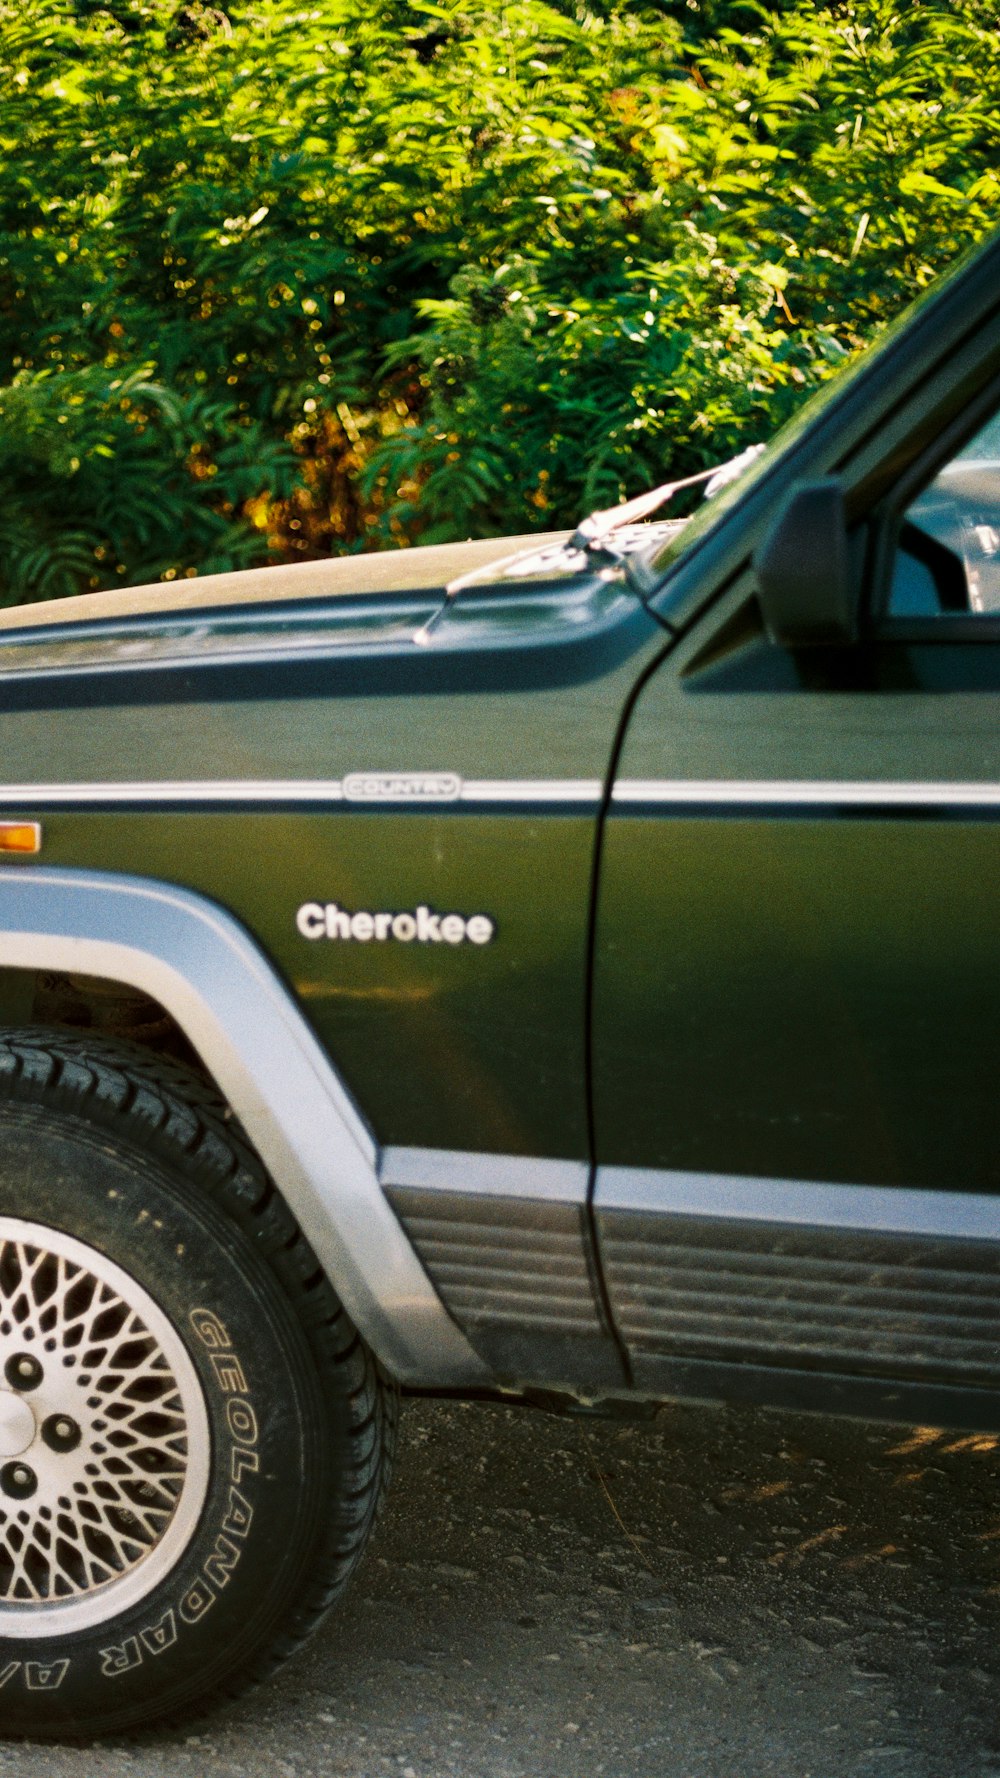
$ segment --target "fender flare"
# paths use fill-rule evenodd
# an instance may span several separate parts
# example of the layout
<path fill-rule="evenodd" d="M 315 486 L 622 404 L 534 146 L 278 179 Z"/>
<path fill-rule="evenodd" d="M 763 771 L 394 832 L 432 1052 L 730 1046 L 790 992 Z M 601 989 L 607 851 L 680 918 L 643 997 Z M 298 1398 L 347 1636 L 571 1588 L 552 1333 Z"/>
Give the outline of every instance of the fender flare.
<path fill-rule="evenodd" d="M 223 908 L 196 893 L 151 879 L 70 869 L 26 866 L 0 875 L 0 966 L 90 974 L 137 988 L 159 1002 L 179 1026 L 234 1109 L 358 1330 L 393 1377 L 404 1383 L 448 1387 L 489 1383 L 489 1373 L 445 1310 L 378 1182 L 379 1148 L 345 1086 L 280 977 L 249 933 Z"/>

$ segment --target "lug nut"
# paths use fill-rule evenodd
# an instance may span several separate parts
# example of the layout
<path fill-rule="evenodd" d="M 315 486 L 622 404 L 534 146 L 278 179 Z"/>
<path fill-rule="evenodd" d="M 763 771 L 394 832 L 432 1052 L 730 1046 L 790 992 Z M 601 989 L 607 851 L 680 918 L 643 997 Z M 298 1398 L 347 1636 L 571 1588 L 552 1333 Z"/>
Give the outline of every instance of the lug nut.
<path fill-rule="evenodd" d="M 5 1378 L 10 1387 L 21 1392 L 27 1392 L 36 1389 L 43 1379 L 43 1369 L 38 1359 L 28 1352 L 12 1355 L 5 1365 Z"/>
<path fill-rule="evenodd" d="M 29 1499 L 37 1490 L 37 1479 L 33 1470 L 25 1464 L 17 1461 L 7 1463 L 0 1471 L 0 1488 L 8 1497 L 19 1500 Z"/>
<path fill-rule="evenodd" d="M 53 1452 L 66 1453 L 77 1448 L 81 1441 L 80 1428 L 74 1420 L 67 1415 L 55 1414 L 48 1417 L 44 1422 L 41 1429 L 43 1441 Z"/>

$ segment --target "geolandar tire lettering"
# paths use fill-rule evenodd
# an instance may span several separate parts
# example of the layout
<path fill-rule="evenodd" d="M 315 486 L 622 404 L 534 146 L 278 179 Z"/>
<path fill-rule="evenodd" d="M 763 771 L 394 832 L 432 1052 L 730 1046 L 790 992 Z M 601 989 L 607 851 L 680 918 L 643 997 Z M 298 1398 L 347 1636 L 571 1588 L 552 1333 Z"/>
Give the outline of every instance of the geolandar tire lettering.
<path fill-rule="evenodd" d="M 224 1468 L 230 1480 L 227 1494 L 223 1489 L 223 1517 L 213 1545 L 193 1586 L 154 1623 L 148 1624 L 124 1642 L 101 1649 L 103 1677 L 116 1677 L 141 1665 L 147 1657 L 155 1658 L 177 1643 L 178 1625 L 196 1623 L 213 1607 L 239 1561 L 254 1515 L 254 1508 L 236 1485 L 245 1475 L 259 1472 L 259 1428 L 256 1413 L 250 1400 L 246 1376 L 224 1324 L 212 1310 L 196 1309 L 188 1316 L 192 1327 L 207 1348 L 218 1388 L 227 1395 L 226 1418 L 232 1442 Z"/>
<path fill-rule="evenodd" d="M 0 1040 L 0 1711 L 7 1737 L 116 1732 L 236 1690 L 260 1677 L 313 1627 L 354 1570 L 375 1512 L 394 1425 L 391 1397 L 264 1171 L 210 1090 L 185 1068 L 100 1039 L 34 1032 Z"/>

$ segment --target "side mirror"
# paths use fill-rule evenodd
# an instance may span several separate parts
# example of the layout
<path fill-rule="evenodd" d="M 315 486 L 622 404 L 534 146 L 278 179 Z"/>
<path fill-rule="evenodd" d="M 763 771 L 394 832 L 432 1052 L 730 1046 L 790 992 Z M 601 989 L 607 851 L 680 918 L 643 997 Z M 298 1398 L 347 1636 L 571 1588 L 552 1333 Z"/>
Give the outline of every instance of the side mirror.
<path fill-rule="evenodd" d="M 786 647 L 847 644 L 857 640 L 858 592 L 851 564 L 843 492 L 839 482 L 831 478 L 792 489 L 769 531 L 753 556 L 753 567 L 766 628 L 772 640 Z"/>

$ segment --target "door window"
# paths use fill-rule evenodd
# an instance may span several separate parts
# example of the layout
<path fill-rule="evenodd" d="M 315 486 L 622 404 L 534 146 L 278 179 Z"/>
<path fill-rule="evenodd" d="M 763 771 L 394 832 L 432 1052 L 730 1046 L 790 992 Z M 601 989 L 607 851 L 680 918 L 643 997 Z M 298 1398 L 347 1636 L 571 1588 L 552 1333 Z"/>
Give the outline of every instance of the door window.
<path fill-rule="evenodd" d="M 1000 615 L 1000 416 L 993 416 L 908 506 L 902 522 L 889 593 L 888 616 L 905 618 L 953 615 Z"/>

